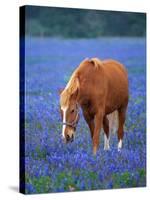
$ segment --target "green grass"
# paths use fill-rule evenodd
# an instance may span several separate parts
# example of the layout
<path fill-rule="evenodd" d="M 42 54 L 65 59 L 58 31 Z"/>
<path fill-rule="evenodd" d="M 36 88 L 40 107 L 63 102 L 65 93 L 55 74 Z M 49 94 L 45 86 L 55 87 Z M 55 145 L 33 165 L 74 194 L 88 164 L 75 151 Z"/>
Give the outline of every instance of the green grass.
<path fill-rule="evenodd" d="M 113 188 L 131 187 L 137 187 L 137 179 L 136 181 L 135 176 L 132 176 L 134 175 L 128 172 L 125 172 L 121 174 L 120 173 L 116 174 L 113 174 L 112 176 L 113 184 L 114 182 Z M 141 187 L 146 185 L 145 184 L 146 173 L 145 169 L 138 169 L 136 173 L 136 176 L 139 176 L 141 181 Z"/>
<path fill-rule="evenodd" d="M 48 193 L 50 190 L 51 180 L 49 176 L 43 176 L 39 178 L 35 178 L 35 177 L 31 179 L 32 178 L 29 178 L 26 174 L 26 182 L 32 184 L 36 191 L 36 193 Z M 28 191 L 25 192 L 28 193 Z"/>

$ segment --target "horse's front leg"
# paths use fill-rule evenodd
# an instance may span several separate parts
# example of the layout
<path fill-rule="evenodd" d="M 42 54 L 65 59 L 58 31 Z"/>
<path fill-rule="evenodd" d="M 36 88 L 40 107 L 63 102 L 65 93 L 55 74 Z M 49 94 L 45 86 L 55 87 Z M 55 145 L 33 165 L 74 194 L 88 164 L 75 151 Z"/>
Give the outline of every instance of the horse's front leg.
<path fill-rule="evenodd" d="M 93 154 L 96 155 L 97 150 L 99 146 L 99 136 L 102 125 L 103 119 L 103 113 L 104 112 L 100 111 L 95 115 L 94 120 L 95 128 L 94 128 L 93 143 Z"/>
<path fill-rule="evenodd" d="M 94 130 L 94 118 L 91 114 L 90 116 L 90 113 L 85 110 L 83 110 L 83 114 L 86 121 L 89 127 L 91 135 L 91 138 L 93 138 Z"/>

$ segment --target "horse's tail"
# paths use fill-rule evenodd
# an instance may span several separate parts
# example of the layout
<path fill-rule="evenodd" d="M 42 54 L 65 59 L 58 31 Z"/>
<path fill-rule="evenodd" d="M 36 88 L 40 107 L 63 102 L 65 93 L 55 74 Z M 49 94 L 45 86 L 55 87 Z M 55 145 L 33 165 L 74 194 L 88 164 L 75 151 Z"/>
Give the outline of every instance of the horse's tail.
<path fill-rule="evenodd" d="M 102 61 L 100 59 L 96 58 L 92 58 L 91 60 L 90 58 L 90 61 L 95 67 L 96 68 L 98 69 L 99 68 L 103 65 Z"/>
<path fill-rule="evenodd" d="M 109 130 L 110 134 L 116 134 L 118 129 L 119 122 L 118 121 L 118 111 L 117 110 L 111 113 L 112 114 L 107 115 L 109 122 Z"/>

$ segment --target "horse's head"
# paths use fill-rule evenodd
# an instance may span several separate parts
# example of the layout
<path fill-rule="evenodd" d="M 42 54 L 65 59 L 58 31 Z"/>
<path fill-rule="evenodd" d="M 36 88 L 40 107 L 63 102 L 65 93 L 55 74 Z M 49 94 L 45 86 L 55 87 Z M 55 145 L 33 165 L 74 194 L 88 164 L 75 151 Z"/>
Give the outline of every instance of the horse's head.
<path fill-rule="evenodd" d="M 68 86 L 61 92 L 60 97 L 60 111 L 62 119 L 62 136 L 65 142 L 72 142 L 74 139 L 76 129 L 78 121 L 79 121 L 79 106 L 77 101 L 78 89 L 72 90 L 72 93 Z"/>
<path fill-rule="evenodd" d="M 74 137 L 78 121 L 79 121 L 79 109 L 77 104 L 70 104 L 69 107 L 62 107 L 60 108 L 62 119 L 62 136 L 65 141 L 68 142 L 70 141 L 71 143 L 74 139 Z"/>

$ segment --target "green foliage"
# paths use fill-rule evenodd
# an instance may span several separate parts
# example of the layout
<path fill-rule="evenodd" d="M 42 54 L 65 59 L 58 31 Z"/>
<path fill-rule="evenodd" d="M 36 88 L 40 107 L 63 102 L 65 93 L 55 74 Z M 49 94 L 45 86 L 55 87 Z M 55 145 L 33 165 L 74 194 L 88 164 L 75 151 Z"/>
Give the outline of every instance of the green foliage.
<path fill-rule="evenodd" d="M 145 36 L 146 28 L 146 15 L 143 13 L 139 13 L 111 11 L 85 10 L 87 9 L 75 9 L 47 7 L 30 6 L 26 6 L 26 34 L 32 36 L 49 36 L 71 38 L 89 38 L 103 36 Z"/>
<path fill-rule="evenodd" d="M 80 169 L 81 170 L 76 170 L 72 173 L 71 171 L 67 172 L 62 172 L 59 174 L 58 175 L 56 180 L 55 185 L 56 188 L 62 186 L 60 185 L 64 185 L 64 190 L 79 190 L 80 179 L 81 175 L 83 177 L 82 181 L 83 180 L 85 190 L 94 189 L 95 183 L 97 182 L 98 184 L 99 180 L 96 172 L 82 170 Z"/>
<path fill-rule="evenodd" d="M 26 177 L 26 179 L 27 183 L 28 183 L 32 184 L 35 189 L 37 193 L 48 193 L 50 189 L 51 181 L 49 176 L 42 176 L 38 178 L 33 177 L 35 178 L 32 179 L 28 177 Z M 28 194 L 28 191 L 27 192 Z"/>
<path fill-rule="evenodd" d="M 125 172 L 121 174 L 113 174 L 112 179 L 114 183 L 113 188 L 128 187 L 137 187 L 138 183 L 137 183 L 136 176 L 137 176 L 138 177 L 140 177 L 141 183 L 142 184 L 143 182 L 143 185 L 140 186 L 144 186 L 145 184 L 146 173 L 145 169 L 139 169 L 138 171 L 137 169 L 136 175 L 135 177 L 135 175 L 131 174 L 133 173 Z"/>
<path fill-rule="evenodd" d="M 48 176 L 43 176 L 45 177 L 41 177 L 38 179 L 33 179 L 33 184 L 35 187 L 38 193 L 43 192 L 48 192 L 49 190 L 50 181 L 50 177 Z"/>
<path fill-rule="evenodd" d="M 139 168 L 138 173 L 142 181 L 144 182 L 145 179 L 146 181 L 146 170 L 144 169 L 140 169 Z"/>
<path fill-rule="evenodd" d="M 37 21 L 39 20 L 33 19 L 32 19 L 28 21 L 26 25 L 26 31 L 29 32 L 31 31 L 29 30 L 32 30 L 32 34 L 35 35 L 39 35 L 40 36 L 44 35 L 44 27 L 42 27 L 42 25 Z"/>
<path fill-rule="evenodd" d="M 36 154 L 36 157 L 38 157 L 38 159 L 42 159 L 46 157 L 46 151 L 41 149 L 38 145 L 35 150 Z M 33 157 L 34 157 L 34 156 L 33 155 Z"/>
<path fill-rule="evenodd" d="M 42 128 L 42 124 L 39 122 L 36 123 L 36 128 L 40 130 L 44 129 Z"/>
<path fill-rule="evenodd" d="M 74 188 L 75 191 L 75 186 L 76 188 L 74 181 L 73 176 L 72 178 L 72 173 L 70 172 L 64 173 L 66 172 L 60 172 L 57 177 L 55 184 L 56 188 L 58 187 L 59 189 L 59 187 L 63 182 L 64 188 L 62 189 L 66 190 L 70 190 L 70 188 Z"/>

